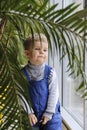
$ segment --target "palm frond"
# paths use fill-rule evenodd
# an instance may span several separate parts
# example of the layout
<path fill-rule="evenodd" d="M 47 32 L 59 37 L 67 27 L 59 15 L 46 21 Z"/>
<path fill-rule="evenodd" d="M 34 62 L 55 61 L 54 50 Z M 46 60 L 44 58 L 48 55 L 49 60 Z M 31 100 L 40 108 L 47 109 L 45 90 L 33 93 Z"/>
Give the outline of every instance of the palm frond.
<path fill-rule="evenodd" d="M 4 104 L 3 108 L 0 111 L 2 113 L 3 117 L 2 116 L 3 123 L 1 125 L 1 129 L 7 130 L 8 129 L 17 129 L 21 128 L 23 120 L 22 114 L 21 111 L 22 113 L 21 107 L 19 101 L 19 93 L 20 93 L 26 97 L 27 92 L 22 88 L 22 86 L 25 87 L 26 85 L 25 81 L 21 73 L 20 72 L 20 67 L 18 65 L 17 58 L 16 45 L 13 45 L 11 42 L 11 37 L 9 37 L 10 43 L 12 45 L 5 46 L 8 44 L 2 43 L 0 44 L 0 48 L 1 48 L 3 52 L 3 56 L 2 59 L 3 59 L 0 63 L 0 69 L 1 67 L 0 73 L 0 77 L 3 77 L 0 80 L 0 96 L 1 94 L 0 101 L 0 106 L 2 106 Z M 23 83 L 21 81 L 22 79 Z M 5 40 L 4 41 L 5 43 Z"/>

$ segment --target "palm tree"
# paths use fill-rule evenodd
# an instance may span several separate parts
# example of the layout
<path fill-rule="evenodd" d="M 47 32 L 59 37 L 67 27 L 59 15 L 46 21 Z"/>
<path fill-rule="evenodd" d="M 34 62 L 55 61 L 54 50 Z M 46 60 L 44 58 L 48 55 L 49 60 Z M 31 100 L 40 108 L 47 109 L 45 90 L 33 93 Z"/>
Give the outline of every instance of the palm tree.
<path fill-rule="evenodd" d="M 57 51 L 62 49 L 63 53 L 62 58 L 67 55 L 68 59 L 68 62 L 67 69 L 70 73 L 70 75 L 75 73 L 76 77 L 77 76 L 81 75 L 82 79 L 82 81 L 79 87 L 78 86 L 78 90 L 82 90 L 83 95 L 87 95 L 85 91 L 84 86 L 86 83 L 86 79 L 83 67 L 83 61 L 82 56 L 84 51 L 85 39 L 86 35 L 85 31 L 87 28 L 87 21 L 85 18 L 87 15 L 87 9 L 86 9 L 76 12 L 74 11 L 77 9 L 78 5 L 72 4 L 63 9 L 58 9 L 60 10 L 56 10 L 57 4 L 51 6 L 48 6 L 48 0 L 42 1 L 37 2 L 36 0 L 0 0 L 0 114 L 2 114 L 2 121 L 0 125 L 0 129 L 3 130 L 23 130 L 27 129 L 27 126 L 30 127 L 28 123 L 27 112 L 21 109 L 19 98 L 23 98 L 20 96 L 23 95 L 29 104 L 29 100 L 27 92 L 27 82 L 23 76 L 21 72 L 21 68 L 18 56 L 20 51 L 20 47 L 23 42 L 24 39 L 31 33 L 33 37 L 34 32 L 37 32 L 39 35 L 41 31 L 42 32 L 47 36 L 50 49 L 52 54 L 53 54 L 53 49 L 52 47 L 54 43 L 54 46 Z M 76 45 L 77 49 L 75 51 L 75 47 Z M 25 116 L 25 118 L 22 117 Z M 77 54 L 78 51 L 78 56 Z"/>

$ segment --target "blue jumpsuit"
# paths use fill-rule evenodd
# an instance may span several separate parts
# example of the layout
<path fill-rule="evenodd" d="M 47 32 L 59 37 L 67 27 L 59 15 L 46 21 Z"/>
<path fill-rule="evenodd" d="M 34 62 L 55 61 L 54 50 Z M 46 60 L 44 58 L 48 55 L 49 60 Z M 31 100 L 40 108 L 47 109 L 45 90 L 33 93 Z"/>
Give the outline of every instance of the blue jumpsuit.
<path fill-rule="evenodd" d="M 52 119 L 48 121 L 45 125 L 40 125 L 39 122 L 40 121 L 42 116 L 46 109 L 48 96 L 49 95 L 48 86 L 48 77 L 51 69 L 52 68 L 47 65 L 45 65 L 44 77 L 43 79 L 38 81 L 32 80 L 30 80 L 30 78 L 25 68 L 23 68 L 23 72 L 29 82 L 29 87 L 28 87 L 30 99 L 31 101 L 32 107 L 34 111 L 34 113 L 38 120 L 38 123 L 33 127 L 39 127 L 39 130 L 62 130 L 62 126 L 61 126 L 62 124 L 60 110 L 60 104 L 58 100 L 58 102 L 55 109 L 55 113 L 53 114 Z"/>

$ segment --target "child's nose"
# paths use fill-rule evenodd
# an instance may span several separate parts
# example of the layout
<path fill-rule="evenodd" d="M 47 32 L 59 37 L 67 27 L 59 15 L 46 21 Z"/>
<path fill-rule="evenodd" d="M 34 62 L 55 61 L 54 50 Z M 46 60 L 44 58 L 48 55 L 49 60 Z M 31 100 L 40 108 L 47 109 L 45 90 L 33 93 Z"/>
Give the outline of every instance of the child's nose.
<path fill-rule="evenodd" d="M 40 51 L 40 53 L 43 53 L 44 52 L 42 48 Z"/>

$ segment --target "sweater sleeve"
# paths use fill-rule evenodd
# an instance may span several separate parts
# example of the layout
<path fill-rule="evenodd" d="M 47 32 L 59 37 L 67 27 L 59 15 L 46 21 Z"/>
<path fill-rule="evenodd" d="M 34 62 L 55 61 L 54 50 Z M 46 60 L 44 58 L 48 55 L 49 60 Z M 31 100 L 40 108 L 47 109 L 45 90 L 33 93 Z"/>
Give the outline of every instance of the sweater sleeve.
<path fill-rule="evenodd" d="M 19 100 L 20 104 L 25 111 L 29 114 L 34 113 L 33 109 L 30 107 L 26 100 L 22 95 L 20 99 L 19 97 Z"/>
<path fill-rule="evenodd" d="M 51 69 L 51 71 L 48 78 L 48 82 L 49 88 L 48 86 L 49 92 L 48 99 L 46 111 L 45 111 L 44 115 L 49 117 L 51 119 L 53 114 L 55 111 L 56 105 L 58 101 L 59 96 L 58 83 L 56 73 L 54 69 Z"/>

